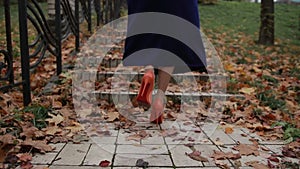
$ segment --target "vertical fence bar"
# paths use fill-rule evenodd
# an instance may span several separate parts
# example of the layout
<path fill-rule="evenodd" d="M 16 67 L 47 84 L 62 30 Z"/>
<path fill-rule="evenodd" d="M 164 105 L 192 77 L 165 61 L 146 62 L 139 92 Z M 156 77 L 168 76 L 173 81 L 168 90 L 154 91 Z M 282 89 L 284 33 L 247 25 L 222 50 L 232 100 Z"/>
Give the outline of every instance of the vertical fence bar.
<path fill-rule="evenodd" d="M 104 22 L 105 24 L 108 23 L 109 18 L 108 13 L 109 8 L 108 10 L 109 7 L 109 2 L 108 4 L 109 0 L 105 0 L 105 10 L 104 8 L 105 21 Z"/>
<path fill-rule="evenodd" d="M 100 24 L 101 12 L 101 5 L 100 0 L 94 0 L 94 6 L 96 11 L 97 17 L 97 26 L 101 25 Z"/>
<path fill-rule="evenodd" d="M 12 46 L 11 29 L 11 24 L 10 7 L 10 0 L 4 0 L 5 18 L 6 36 L 6 40 L 7 46 L 8 56 L 11 62 L 10 61 L 10 65 L 8 65 L 11 72 L 9 76 L 9 82 L 10 84 L 14 84 L 14 78 L 13 63 L 13 57 Z"/>
<path fill-rule="evenodd" d="M 75 31 L 76 29 L 76 35 L 75 33 L 76 38 L 75 41 L 76 51 L 79 51 L 80 39 L 79 40 L 80 36 L 79 38 L 80 29 L 79 24 L 80 24 L 79 17 L 79 0 L 75 0 L 75 17 L 76 27 Z"/>
<path fill-rule="evenodd" d="M 23 86 L 23 102 L 24 106 L 27 106 L 31 101 L 30 81 L 30 72 L 29 51 L 28 44 L 27 15 L 27 0 L 18 0 L 19 20 L 20 40 L 21 61 L 22 78 Z"/>
<path fill-rule="evenodd" d="M 92 16 L 91 18 L 92 13 L 90 12 L 92 12 L 91 5 L 91 0 L 88 0 L 88 30 L 91 34 L 92 30 Z"/>
<path fill-rule="evenodd" d="M 56 60 L 57 68 L 57 75 L 59 75 L 62 71 L 62 61 L 61 44 L 61 1 L 59 0 L 55 0 L 55 21 L 56 39 L 56 46 L 57 52 L 56 50 L 57 56 Z"/>

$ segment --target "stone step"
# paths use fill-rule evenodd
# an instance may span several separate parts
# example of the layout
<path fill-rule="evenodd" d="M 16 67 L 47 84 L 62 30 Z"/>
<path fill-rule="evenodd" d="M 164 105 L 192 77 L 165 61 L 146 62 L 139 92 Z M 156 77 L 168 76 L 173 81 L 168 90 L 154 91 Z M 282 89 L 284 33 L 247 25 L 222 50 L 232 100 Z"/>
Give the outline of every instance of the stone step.
<path fill-rule="evenodd" d="M 197 72 L 188 72 L 190 73 L 177 74 L 173 74 L 171 79 L 171 83 L 181 83 L 185 80 L 192 81 L 200 82 L 201 81 L 206 82 L 211 81 L 209 82 L 218 81 L 225 81 L 229 78 L 228 77 L 227 75 L 215 74 L 201 74 Z M 129 81 L 134 81 L 141 82 L 142 79 L 144 75 L 143 69 L 142 71 L 119 71 L 121 72 L 106 71 L 98 72 L 97 75 L 97 80 L 98 82 L 102 82 L 108 79 L 113 77 L 116 78 L 125 79 Z"/>
<path fill-rule="evenodd" d="M 192 93 L 166 92 L 166 97 L 168 101 L 172 101 L 175 103 L 179 103 L 183 100 L 186 101 L 192 101 L 190 100 L 197 101 L 205 101 L 214 99 L 216 101 L 224 101 L 229 98 L 244 99 L 244 95 L 237 94 L 217 93 L 212 93 L 198 92 Z M 114 103 L 119 102 L 123 103 L 130 99 L 131 101 L 137 96 L 137 92 L 114 91 L 94 91 L 90 93 L 95 96 L 98 100 L 106 100 L 110 103 Z M 154 91 L 153 94 L 155 93 Z"/>

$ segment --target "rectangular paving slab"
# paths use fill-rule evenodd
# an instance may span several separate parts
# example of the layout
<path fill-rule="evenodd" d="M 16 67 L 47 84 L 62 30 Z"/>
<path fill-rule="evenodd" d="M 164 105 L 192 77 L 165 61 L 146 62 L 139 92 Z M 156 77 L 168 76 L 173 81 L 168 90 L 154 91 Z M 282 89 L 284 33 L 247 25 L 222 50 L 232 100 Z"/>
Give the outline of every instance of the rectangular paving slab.
<path fill-rule="evenodd" d="M 119 154 L 138 154 L 168 154 L 168 151 L 166 145 L 119 145 L 118 144 L 116 153 Z"/>
<path fill-rule="evenodd" d="M 114 155 L 115 145 L 102 145 L 92 144 L 84 160 L 83 165 L 92 165 L 99 166 L 100 162 L 106 160 L 112 163 L 113 157 Z"/>
<path fill-rule="evenodd" d="M 170 147 L 171 156 L 173 160 L 176 167 L 203 167 L 203 166 L 202 162 L 197 161 L 192 159 L 185 154 L 187 153 L 191 153 L 192 151 L 191 149 L 186 146 L 182 145 L 178 145 L 171 148 Z"/>
<path fill-rule="evenodd" d="M 113 166 L 129 166 L 133 167 L 136 166 L 137 160 L 141 159 L 145 162 L 148 162 L 149 166 L 156 166 L 165 167 L 167 166 L 172 167 L 173 165 L 169 155 L 147 155 L 129 154 L 117 154 L 115 157 Z"/>
<path fill-rule="evenodd" d="M 52 164 L 59 165 L 78 165 L 82 164 L 84 158 L 87 153 L 88 150 L 90 146 L 90 144 L 76 144 L 68 143 L 64 148 L 59 154 L 55 160 L 56 161 Z"/>
<path fill-rule="evenodd" d="M 51 164 L 53 160 L 54 160 L 58 153 L 47 153 L 45 154 L 35 154 L 32 158 L 32 163 L 35 164 L 43 165 L 47 165 Z"/>

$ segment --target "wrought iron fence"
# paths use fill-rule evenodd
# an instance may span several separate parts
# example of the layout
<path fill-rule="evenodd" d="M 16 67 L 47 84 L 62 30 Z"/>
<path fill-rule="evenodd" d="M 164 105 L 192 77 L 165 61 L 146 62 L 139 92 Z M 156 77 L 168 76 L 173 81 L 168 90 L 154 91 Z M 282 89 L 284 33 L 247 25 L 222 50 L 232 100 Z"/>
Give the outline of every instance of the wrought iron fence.
<path fill-rule="evenodd" d="M 80 43 L 79 35 L 80 31 L 79 26 L 79 7 L 83 11 L 84 17 L 88 24 L 88 30 L 92 32 L 92 3 L 96 12 L 97 20 L 97 26 L 104 24 L 120 16 L 120 9 L 122 4 L 121 0 L 75 0 L 75 10 L 72 9 L 68 0 L 55 0 L 55 22 L 54 29 L 50 27 L 49 23 L 46 18 L 45 11 L 42 10 L 39 3 L 35 0 L 18 0 L 20 42 L 21 72 L 22 80 L 19 82 L 15 82 L 13 62 L 13 51 L 11 37 L 11 25 L 10 4 L 10 0 L 4 0 L 6 35 L 6 49 L 0 49 L 0 81 L 5 82 L 0 84 L 0 91 L 5 91 L 18 85 L 22 85 L 23 98 L 23 102 L 26 107 L 31 101 L 30 76 L 30 70 L 36 68 L 43 60 L 47 52 L 49 52 L 56 57 L 56 73 L 59 74 L 62 72 L 62 57 L 61 46 L 62 40 L 70 33 L 61 33 L 65 30 L 75 35 L 75 42 L 76 50 L 78 51 Z M 29 42 L 28 37 L 28 25 L 29 21 L 36 31 L 36 36 L 33 41 Z M 64 26 L 61 25 L 65 22 Z"/>

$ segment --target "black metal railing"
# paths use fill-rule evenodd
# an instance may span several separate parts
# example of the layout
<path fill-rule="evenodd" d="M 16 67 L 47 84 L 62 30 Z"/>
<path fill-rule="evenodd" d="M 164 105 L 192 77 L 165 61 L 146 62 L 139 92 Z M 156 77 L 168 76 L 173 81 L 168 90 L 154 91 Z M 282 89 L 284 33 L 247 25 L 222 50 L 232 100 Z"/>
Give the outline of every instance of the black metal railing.
<path fill-rule="evenodd" d="M 0 81 L 6 81 L 9 83 L 4 86 L 0 86 L 0 90 L 5 90 L 8 88 L 13 86 L 14 84 L 14 79 L 13 64 L 12 47 L 11 28 L 10 8 L 10 6 L 9 1 L 4 1 L 4 3 L 3 4 L 5 9 L 4 10 L 5 19 L 6 39 L 6 49 L 0 49 L 0 55 L 2 59 L 1 61 L 0 59 Z"/>
<path fill-rule="evenodd" d="M 48 52 L 55 56 L 56 60 L 56 73 L 59 74 L 62 72 L 62 57 L 61 46 L 62 40 L 71 33 L 75 35 L 75 47 L 78 52 L 80 43 L 79 10 L 80 6 L 88 25 L 88 30 L 92 32 L 92 3 L 96 12 L 97 20 L 97 26 L 104 24 L 120 16 L 121 0 L 75 0 L 75 10 L 72 9 L 68 0 L 55 0 L 55 20 L 54 29 L 47 20 L 45 13 L 40 6 L 40 4 L 35 0 L 18 0 L 19 23 L 20 43 L 20 51 L 21 71 L 22 80 L 19 82 L 15 82 L 13 62 L 13 52 L 11 36 L 11 31 L 10 0 L 4 0 L 6 35 L 6 49 L 0 49 L 0 91 L 5 91 L 18 85 L 22 85 L 23 97 L 23 102 L 26 107 L 31 101 L 30 74 L 32 69 L 37 68 L 43 60 Z M 29 23 L 35 30 L 36 36 L 34 40 L 29 41 L 28 34 L 28 27 Z M 67 33 L 62 33 L 63 30 Z"/>

